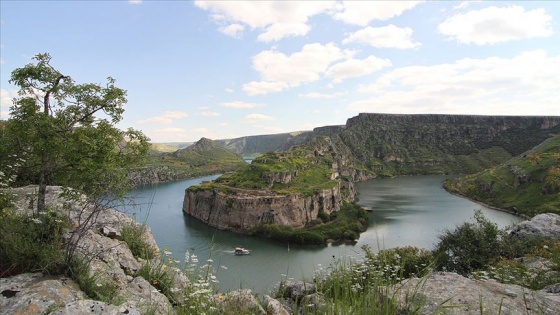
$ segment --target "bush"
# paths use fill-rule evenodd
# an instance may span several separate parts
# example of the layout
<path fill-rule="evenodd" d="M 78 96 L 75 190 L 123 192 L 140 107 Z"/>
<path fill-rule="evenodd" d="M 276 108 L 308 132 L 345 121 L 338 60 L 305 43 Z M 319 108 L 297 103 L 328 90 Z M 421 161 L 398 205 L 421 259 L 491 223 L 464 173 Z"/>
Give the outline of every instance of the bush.
<path fill-rule="evenodd" d="M 496 224 L 486 219 L 480 211 L 476 211 L 475 216 L 475 223 L 467 222 L 459 226 L 453 231 L 448 230 L 439 236 L 439 242 L 436 246 L 434 253 L 436 264 L 436 269 L 456 272 L 465 276 L 473 271 L 483 269 L 493 263 L 497 262 L 501 258 L 503 241 L 505 235 L 505 231 L 499 229 Z"/>
<path fill-rule="evenodd" d="M 4 209 L 0 214 L 0 276 L 4 277 L 26 272 L 41 272 L 49 274 L 57 274 L 62 272 L 65 267 L 64 255 L 62 253 L 63 246 L 62 241 L 62 235 L 67 225 L 66 220 L 59 216 L 53 211 L 49 211 L 45 213 L 42 220 L 37 216 L 31 216 L 19 214 L 13 214 L 8 210 Z"/>

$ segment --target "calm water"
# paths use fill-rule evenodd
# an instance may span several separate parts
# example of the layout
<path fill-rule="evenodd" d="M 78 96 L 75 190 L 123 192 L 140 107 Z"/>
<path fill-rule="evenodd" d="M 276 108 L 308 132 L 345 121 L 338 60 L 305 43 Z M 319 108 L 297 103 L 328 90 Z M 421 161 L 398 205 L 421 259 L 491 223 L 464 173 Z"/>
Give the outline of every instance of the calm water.
<path fill-rule="evenodd" d="M 208 259 L 212 259 L 216 268 L 221 292 L 242 288 L 248 288 L 261 293 L 269 293 L 283 277 L 298 279 L 312 276 L 314 271 L 327 267 L 333 261 L 333 257 L 350 256 L 359 257 L 362 253 L 360 247 L 366 243 L 375 249 L 411 245 L 431 249 L 437 240 L 437 236 L 446 229 L 451 229 L 465 221 L 472 220 L 475 209 L 481 209 L 486 217 L 497 223 L 500 227 L 521 221 L 511 214 L 490 209 L 462 198 L 450 194 L 441 188 L 444 176 L 421 176 L 371 180 L 357 184 L 359 204 L 373 210 L 370 214 L 370 225 L 367 231 L 361 234 L 359 241 L 353 245 L 331 245 L 323 247 L 304 248 L 280 244 L 211 228 L 193 218 L 183 215 L 182 206 L 185 189 L 202 181 L 214 179 L 218 176 L 210 176 L 195 179 L 135 189 L 128 194 L 136 199 L 137 206 L 127 206 L 126 211 L 134 215 L 138 221 L 148 223 L 159 246 L 172 252 L 173 259 L 184 261 L 185 252 L 195 253 L 203 264 Z M 238 245 L 252 250 L 251 256 L 235 256 L 232 251 Z"/>

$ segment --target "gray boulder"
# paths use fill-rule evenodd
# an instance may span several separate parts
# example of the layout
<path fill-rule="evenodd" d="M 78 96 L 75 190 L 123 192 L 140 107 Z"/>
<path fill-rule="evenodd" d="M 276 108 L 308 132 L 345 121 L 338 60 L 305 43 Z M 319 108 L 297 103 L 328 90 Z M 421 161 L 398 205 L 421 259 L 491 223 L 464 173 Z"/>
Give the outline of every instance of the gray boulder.
<path fill-rule="evenodd" d="M 545 213 L 534 216 L 532 219 L 521 222 L 514 227 L 510 232 L 511 234 L 522 238 L 533 237 L 544 237 L 556 239 L 560 239 L 560 215 L 555 214 L 551 213 Z"/>
<path fill-rule="evenodd" d="M 553 315 L 560 314 L 560 302 L 558 294 L 544 291 L 535 291 L 516 285 L 502 284 L 492 280 L 473 280 L 454 273 L 444 272 L 436 272 L 424 278 L 413 278 L 402 281 L 392 292 L 401 308 L 419 308 L 419 314 L 457 314 L 461 315 L 474 314 L 538 314 Z"/>

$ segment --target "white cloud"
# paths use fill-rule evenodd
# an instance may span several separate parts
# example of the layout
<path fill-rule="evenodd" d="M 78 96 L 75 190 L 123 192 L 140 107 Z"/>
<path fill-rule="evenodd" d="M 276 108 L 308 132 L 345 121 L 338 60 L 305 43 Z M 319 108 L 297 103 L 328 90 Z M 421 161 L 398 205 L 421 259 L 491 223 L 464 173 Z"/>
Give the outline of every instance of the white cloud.
<path fill-rule="evenodd" d="M 128 0 L 128 3 L 131 4 L 135 5 L 140 4 L 144 1 L 141 0 Z"/>
<path fill-rule="evenodd" d="M 227 88 L 226 87 L 225 92 L 230 93 L 236 92 L 234 90 L 230 88 Z"/>
<path fill-rule="evenodd" d="M 188 114 L 180 111 L 166 111 L 161 115 L 138 121 L 138 122 L 143 124 L 147 123 L 164 124 L 171 124 L 173 121 L 175 119 L 188 117 Z"/>
<path fill-rule="evenodd" d="M 240 24 L 235 23 L 220 28 L 219 31 L 231 37 L 238 38 L 240 38 L 245 28 L 244 26 Z"/>
<path fill-rule="evenodd" d="M 300 51 L 288 56 L 273 49 L 264 51 L 253 57 L 253 67 L 264 80 L 259 82 L 254 81 L 244 85 L 243 90 L 250 95 L 263 94 L 282 91 L 290 87 L 295 87 L 305 83 L 312 82 L 320 79 L 323 74 L 331 63 L 340 59 L 347 58 L 354 53 L 350 51 L 343 51 L 331 43 L 324 45 L 317 43 L 305 45 Z"/>
<path fill-rule="evenodd" d="M 251 114 L 246 116 L 245 116 L 244 120 L 247 121 L 260 121 L 262 120 L 267 121 L 274 120 L 274 118 L 273 117 L 262 114 Z"/>
<path fill-rule="evenodd" d="M 307 22 L 309 17 L 326 12 L 333 9 L 336 4 L 336 1 L 204 1 L 198 0 L 193 3 L 200 8 L 212 12 L 212 17 L 216 23 L 229 25 L 234 24 L 246 25 L 253 29 L 257 29 L 263 32 L 257 37 L 261 41 L 270 41 L 279 40 L 287 36 L 299 36 L 307 34 L 310 28 Z"/>
<path fill-rule="evenodd" d="M 328 68 L 325 74 L 325 77 L 332 78 L 334 83 L 339 83 L 348 78 L 358 77 L 370 74 L 392 65 L 390 60 L 378 58 L 374 56 L 370 56 L 365 59 L 354 59 L 352 58 L 339 63 L 337 63 Z"/>
<path fill-rule="evenodd" d="M 384 21 L 400 15 L 405 11 L 414 7 L 424 1 L 343 1 L 342 3 L 343 7 L 341 12 L 336 13 L 334 16 L 335 19 L 340 20 L 348 24 L 363 26 L 368 25 L 373 20 L 379 20 Z"/>
<path fill-rule="evenodd" d="M 378 48 L 386 48 L 409 49 L 419 47 L 421 44 L 417 42 L 413 42 L 411 38 L 413 31 L 411 28 L 407 27 L 401 28 L 389 23 L 387 26 L 374 28 L 369 26 L 351 34 L 341 42 L 344 44 L 352 43 L 356 42 L 366 44 Z"/>
<path fill-rule="evenodd" d="M 301 94 L 298 96 L 310 99 L 333 99 L 335 98 L 344 96 L 348 94 L 348 92 L 346 91 L 344 92 L 338 92 L 330 94 L 324 94 L 316 92 L 313 92 L 305 94 Z"/>
<path fill-rule="evenodd" d="M 277 41 L 285 37 L 292 36 L 302 36 L 307 34 L 310 30 L 310 26 L 305 23 L 275 23 L 267 28 L 266 32 L 261 34 L 256 38 L 260 41 L 265 42 Z"/>
<path fill-rule="evenodd" d="M 222 106 L 231 108 L 244 109 L 250 109 L 254 108 L 263 107 L 263 104 L 253 103 L 246 102 L 240 101 L 234 101 L 232 102 L 226 102 L 219 104 Z"/>
<path fill-rule="evenodd" d="M 180 111 L 165 111 L 163 115 L 164 117 L 173 118 L 184 118 L 188 117 L 188 114 L 184 112 Z"/>
<path fill-rule="evenodd" d="M 526 11 L 523 7 L 516 5 L 500 8 L 493 6 L 478 10 L 473 10 L 463 14 L 458 14 L 448 18 L 438 26 L 438 30 L 441 34 L 446 35 L 451 39 L 457 40 L 459 43 L 468 44 L 484 45 L 535 37 L 547 37 L 553 34 L 551 23 L 552 17 L 546 13 L 545 9 L 537 9 Z"/>
<path fill-rule="evenodd" d="M 2 109 L 6 108 L 6 109 L 12 106 L 13 102 L 12 102 L 14 98 L 18 97 L 17 91 L 15 90 L 0 89 L 0 106 Z"/>
<path fill-rule="evenodd" d="M 407 113 L 429 112 L 475 114 L 500 114 L 508 113 L 516 115 L 560 115 L 560 93 L 557 88 L 560 84 L 560 56 L 548 56 L 544 49 L 522 53 L 510 59 L 494 57 L 483 59 L 466 58 L 450 63 L 431 66 L 413 66 L 396 69 L 382 76 L 371 85 L 361 87 L 358 92 L 373 93 L 372 98 L 351 103 L 349 109 L 355 111 Z"/>
<path fill-rule="evenodd" d="M 281 82 L 253 81 L 243 85 L 242 88 L 248 95 L 252 96 L 260 94 L 265 94 L 279 92 L 288 88 L 288 84 Z"/>
<path fill-rule="evenodd" d="M 202 111 L 201 110 L 200 115 L 207 117 L 213 117 L 220 116 L 221 114 L 217 112 L 207 111 Z"/>
<path fill-rule="evenodd" d="M 159 142 L 166 141 L 164 142 L 185 141 L 189 141 L 185 139 L 192 139 L 194 138 L 190 132 L 183 128 L 163 128 L 161 129 L 157 129 L 151 132 L 147 132 L 152 142 Z"/>

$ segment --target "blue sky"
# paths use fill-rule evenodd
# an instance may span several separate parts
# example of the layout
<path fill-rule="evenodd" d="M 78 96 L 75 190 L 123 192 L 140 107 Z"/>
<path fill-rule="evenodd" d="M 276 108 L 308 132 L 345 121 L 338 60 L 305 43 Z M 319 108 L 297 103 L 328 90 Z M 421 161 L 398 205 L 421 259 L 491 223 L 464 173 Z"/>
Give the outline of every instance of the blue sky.
<path fill-rule="evenodd" d="M 104 83 L 107 76 L 115 77 L 117 86 L 128 90 L 128 101 L 121 128 L 132 127 L 142 130 L 155 142 L 196 141 L 202 137 L 221 139 L 313 129 L 320 126 L 345 124 L 346 120 L 362 112 L 416 114 L 430 113 L 498 115 L 560 115 L 560 1 L 441 2 L 323 1 L 10 1 L 0 0 L 1 117 L 7 119 L 16 88 L 8 83 L 11 71 L 30 62 L 34 54 L 50 52 L 54 67 L 80 83 Z"/>

